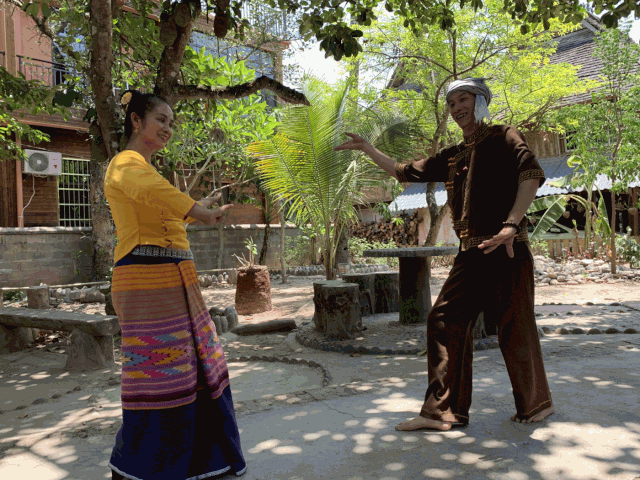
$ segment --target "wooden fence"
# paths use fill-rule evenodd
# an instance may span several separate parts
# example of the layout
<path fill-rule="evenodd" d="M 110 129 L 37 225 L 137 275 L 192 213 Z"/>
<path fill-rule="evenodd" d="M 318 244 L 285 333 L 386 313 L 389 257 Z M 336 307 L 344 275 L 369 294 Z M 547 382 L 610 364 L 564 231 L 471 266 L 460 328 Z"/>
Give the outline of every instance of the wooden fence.
<path fill-rule="evenodd" d="M 585 242 L 583 237 L 578 240 L 571 238 L 573 239 L 551 240 L 547 241 L 549 256 L 554 259 L 562 258 L 563 248 L 566 254 L 570 252 L 575 256 L 580 252 L 584 253 L 585 249 Z M 640 236 L 633 236 L 634 240 L 640 243 Z"/>

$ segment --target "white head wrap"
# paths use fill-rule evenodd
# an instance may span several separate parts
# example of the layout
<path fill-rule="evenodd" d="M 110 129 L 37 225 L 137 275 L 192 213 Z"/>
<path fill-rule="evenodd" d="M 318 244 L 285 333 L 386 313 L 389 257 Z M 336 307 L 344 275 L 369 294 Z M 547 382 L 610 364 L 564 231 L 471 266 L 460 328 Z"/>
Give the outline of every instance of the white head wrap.
<path fill-rule="evenodd" d="M 447 91 L 446 97 L 447 101 L 452 93 L 463 91 L 475 95 L 475 105 L 474 114 L 476 122 L 479 123 L 485 119 L 490 120 L 490 114 L 488 109 L 492 96 L 490 89 L 485 83 L 485 78 L 465 78 L 467 79 L 457 80 L 450 84 Z"/>

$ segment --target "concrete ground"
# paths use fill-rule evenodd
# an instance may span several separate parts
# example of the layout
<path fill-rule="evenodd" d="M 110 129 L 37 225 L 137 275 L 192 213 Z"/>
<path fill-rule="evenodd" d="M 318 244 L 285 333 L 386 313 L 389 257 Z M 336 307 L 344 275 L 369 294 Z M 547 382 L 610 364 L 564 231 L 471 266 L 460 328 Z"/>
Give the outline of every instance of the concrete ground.
<path fill-rule="evenodd" d="M 640 479 L 640 335 L 548 335 L 541 340 L 556 413 L 538 426 L 515 424 L 508 419 L 514 410 L 510 385 L 499 349 L 475 352 L 473 401 L 470 426 L 446 432 L 396 432 L 393 427 L 418 412 L 426 385 L 426 358 L 415 356 L 349 356 L 300 348 L 290 334 L 285 341 L 302 357 L 320 362 L 331 372 L 334 386 L 321 388 L 322 372 L 304 366 L 265 362 L 229 363 L 243 447 L 249 467 L 245 480 L 299 480 L 303 479 L 388 480 L 413 479 L 484 478 L 500 480 L 551 479 Z M 106 465 L 120 421 L 119 376 L 118 368 L 81 375 L 63 372 L 64 354 L 30 351 L 0 356 L 0 474 L 1 480 L 98 480 L 111 478 Z"/>

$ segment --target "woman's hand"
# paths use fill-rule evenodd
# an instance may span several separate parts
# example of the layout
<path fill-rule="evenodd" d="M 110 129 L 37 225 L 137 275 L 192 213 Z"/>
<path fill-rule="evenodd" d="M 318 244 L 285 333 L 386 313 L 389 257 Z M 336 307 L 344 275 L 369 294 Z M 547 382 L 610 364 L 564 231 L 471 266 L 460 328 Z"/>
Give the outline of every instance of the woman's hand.
<path fill-rule="evenodd" d="M 367 146 L 370 146 L 370 143 L 363 138 L 355 134 L 349 133 L 344 133 L 351 139 L 335 147 L 333 151 L 344 150 L 357 150 L 364 151 Z"/>
<path fill-rule="evenodd" d="M 210 207 L 218 202 L 222 196 L 222 192 L 218 192 L 213 195 L 200 200 L 199 203 L 206 208 L 210 208 Z"/>
<path fill-rule="evenodd" d="M 227 204 L 209 211 L 209 217 L 205 223 L 208 225 L 216 225 L 222 222 L 225 216 L 227 216 L 230 210 L 237 205 L 231 204 Z"/>
<path fill-rule="evenodd" d="M 486 250 L 483 253 L 488 254 L 503 244 L 506 246 L 507 252 L 510 258 L 514 257 L 513 243 L 517 232 L 516 228 L 509 226 L 505 226 L 500 232 L 491 239 L 486 240 L 477 247 L 482 250 Z"/>

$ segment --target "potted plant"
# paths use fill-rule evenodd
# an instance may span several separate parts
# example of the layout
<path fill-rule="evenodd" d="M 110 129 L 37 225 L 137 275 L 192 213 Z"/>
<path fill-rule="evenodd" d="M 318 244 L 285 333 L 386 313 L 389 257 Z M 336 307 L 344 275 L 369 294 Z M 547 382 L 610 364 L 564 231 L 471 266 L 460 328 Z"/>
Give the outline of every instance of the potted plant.
<path fill-rule="evenodd" d="M 239 261 L 241 266 L 238 270 L 235 301 L 235 304 L 238 314 L 247 315 L 268 311 L 272 309 L 269 272 L 266 266 L 255 264 L 255 258 L 257 254 L 257 246 L 251 237 L 244 241 L 248 252 L 248 259 L 241 257 L 234 255 Z"/>

